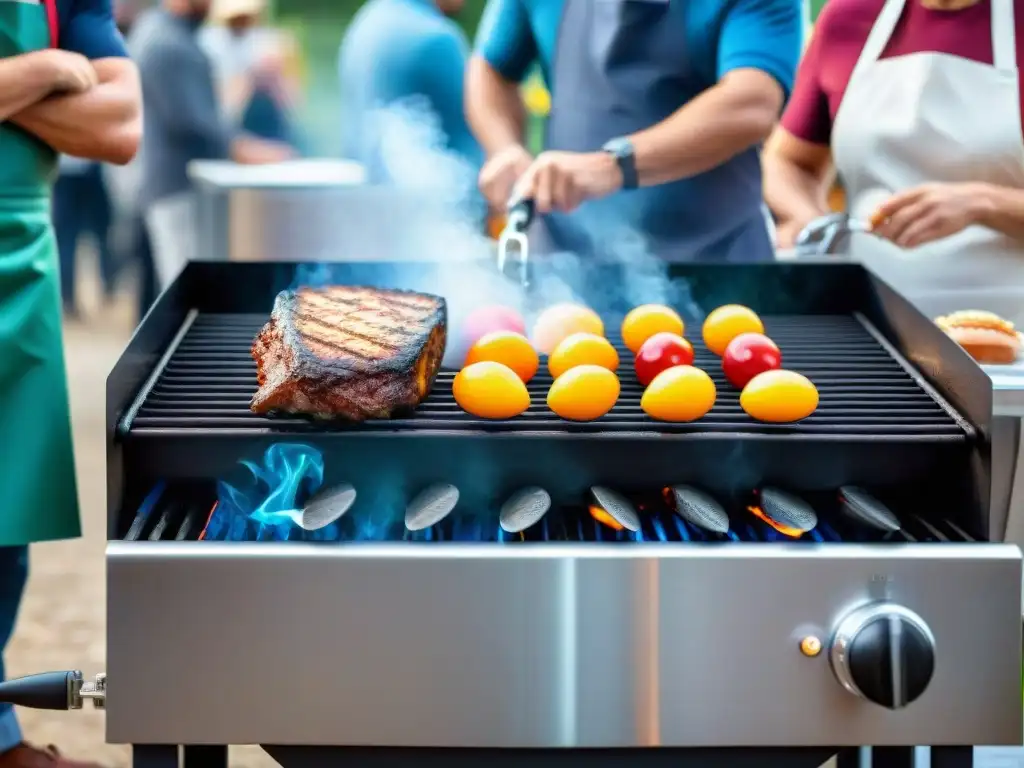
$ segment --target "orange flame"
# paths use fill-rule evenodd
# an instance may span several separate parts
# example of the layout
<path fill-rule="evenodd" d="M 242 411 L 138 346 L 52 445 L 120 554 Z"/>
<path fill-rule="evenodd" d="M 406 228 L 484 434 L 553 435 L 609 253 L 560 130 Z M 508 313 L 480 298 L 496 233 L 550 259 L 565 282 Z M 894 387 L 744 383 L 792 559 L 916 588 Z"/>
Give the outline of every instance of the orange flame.
<path fill-rule="evenodd" d="M 618 531 L 625 530 L 623 526 L 606 512 L 602 507 L 595 505 L 589 505 L 589 514 L 598 522 L 614 530 Z"/>
<path fill-rule="evenodd" d="M 208 526 L 219 503 L 215 501 L 209 513 L 206 523 L 203 528 L 199 536 L 199 540 L 201 541 L 205 539 Z"/>
<path fill-rule="evenodd" d="M 786 526 L 773 520 L 758 506 L 748 506 L 747 510 L 780 533 L 791 538 L 799 538 L 804 535 L 804 531 Z"/>

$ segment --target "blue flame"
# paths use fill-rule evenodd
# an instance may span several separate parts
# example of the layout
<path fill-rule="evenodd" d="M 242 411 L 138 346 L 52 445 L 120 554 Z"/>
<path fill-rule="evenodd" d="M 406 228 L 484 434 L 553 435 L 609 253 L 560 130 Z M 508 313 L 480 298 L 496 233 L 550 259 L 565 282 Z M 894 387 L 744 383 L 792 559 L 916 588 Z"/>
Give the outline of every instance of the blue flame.
<path fill-rule="evenodd" d="M 256 537 L 260 540 L 288 540 L 294 524 L 290 517 L 302 509 L 304 501 L 322 486 L 324 478 L 324 460 L 321 452 L 310 446 L 299 444 L 277 443 L 268 447 L 260 464 L 249 461 L 240 462 L 251 474 L 250 482 L 244 489 L 220 480 L 217 485 L 218 503 L 217 519 L 225 515 L 228 521 L 226 538 L 230 540 L 247 539 L 248 520 L 252 520 L 260 526 Z M 217 521 L 217 531 L 225 528 L 225 522 Z"/>

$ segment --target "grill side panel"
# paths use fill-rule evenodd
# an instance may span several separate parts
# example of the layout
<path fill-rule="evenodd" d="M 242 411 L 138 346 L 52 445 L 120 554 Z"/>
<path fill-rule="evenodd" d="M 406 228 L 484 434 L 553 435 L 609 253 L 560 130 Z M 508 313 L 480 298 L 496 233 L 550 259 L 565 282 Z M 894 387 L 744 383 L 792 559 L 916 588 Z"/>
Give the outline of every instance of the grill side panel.
<path fill-rule="evenodd" d="M 117 743 L 229 743 L 497 747 L 777 746 L 1021 743 L 1021 554 L 1009 545 L 804 546 L 768 545 L 635 548 L 559 545 L 496 550 L 469 545 L 446 545 L 412 550 L 382 544 L 339 549 L 298 544 L 110 543 L 108 547 L 108 740 Z M 834 679 L 824 654 L 812 660 L 799 655 L 798 640 L 810 632 L 826 638 L 841 615 L 861 603 L 885 597 L 923 615 L 937 639 L 937 673 L 922 699 L 897 714 L 852 698 Z M 200 706 L 215 695 L 218 707 Z"/>

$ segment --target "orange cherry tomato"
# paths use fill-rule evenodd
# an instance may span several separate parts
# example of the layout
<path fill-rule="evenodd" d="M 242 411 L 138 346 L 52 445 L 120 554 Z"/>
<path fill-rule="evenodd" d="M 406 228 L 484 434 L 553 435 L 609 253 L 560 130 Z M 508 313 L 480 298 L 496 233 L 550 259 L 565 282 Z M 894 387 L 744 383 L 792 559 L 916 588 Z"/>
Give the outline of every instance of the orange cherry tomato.
<path fill-rule="evenodd" d="M 525 385 L 513 370 L 502 364 L 490 361 L 481 361 L 463 368 L 456 376 L 453 382 L 453 393 L 456 401 L 461 408 L 472 415 L 488 419 L 507 419 L 519 415 L 530 406 L 530 397 Z"/>
<path fill-rule="evenodd" d="M 521 334 L 510 331 L 496 331 L 484 335 L 470 348 L 465 361 L 466 366 L 481 362 L 495 362 L 503 364 L 514 371 L 523 382 L 528 382 L 537 372 L 539 365 L 539 357 L 529 340 Z"/>
<path fill-rule="evenodd" d="M 726 305 L 716 309 L 709 314 L 703 325 L 703 337 L 706 347 L 715 354 L 721 356 L 730 342 L 741 333 L 764 333 L 764 326 L 759 317 L 749 308 L 739 305 Z"/>
<path fill-rule="evenodd" d="M 618 353 L 606 338 L 590 333 L 575 333 L 562 340 L 550 355 L 548 361 L 549 372 L 556 379 L 571 368 L 585 364 L 597 365 L 614 372 L 620 363 Z"/>
<path fill-rule="evenodd" d="M 658 374 L 647 388 L 641 399 L 641 406 L 645 413 L 655 419 L 668 422 L 687 422 L 696 420 L 707 414 L 713 406 L 716 398 L 716 388 L 710 376 L 703 370 L 687 365 L 667 369 Z"/>
<path fill-rule="evenodd" d="M 621 332 L 624 343 L 631 352 L 637 354 L 644 342 L 655 334 L 664 332 L 682 336 L 685 328 L 684 322 L 680 316 L 670 307 L 654 304 L 650 304 L 637 307 L 628 313 L 622 324 Z"/>
<path fill-rule="evenodd" d="M 604 415 L 614 407 L 620 392 L 620 384 L 616 375 L 607 369 L 596 365 L 579 365 L 568 370 L 554 382 L 549 391 L 547 398 L 548 407 L 555 413 L 565 419 L 577 421 L 592 421 Z"/>
<path fill-rule="evenodd" d="M 740 397 L 740 405 L 746 413 L 759 421 L 777 423 L 795 422 L 810 416 L 817 408 L 819 401 L 819 393 L 813 383 L 801 374 L 786 370 L 770 370 L 753 377 L 743 390 Z"/>
<path fill-rule="evenodd" d="M 603 322 L 594 311 L 584 306 L 568 303 L 551 306 L 540 314 L 535 322 L 531 338 L 537 350 L 544 354 L 551 354 L 561 341 L 571 334 L 584 332 L 604 336 Z"/>

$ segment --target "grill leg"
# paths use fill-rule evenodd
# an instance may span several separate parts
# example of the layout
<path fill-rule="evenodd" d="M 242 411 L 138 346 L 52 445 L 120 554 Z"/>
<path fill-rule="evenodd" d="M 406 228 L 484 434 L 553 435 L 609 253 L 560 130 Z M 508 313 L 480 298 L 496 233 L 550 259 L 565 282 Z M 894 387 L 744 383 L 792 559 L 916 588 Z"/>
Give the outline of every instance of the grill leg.
<path fill-rule="evenodd" d="M 228 768 L 228 747 L 224 745 L 195 745 L 193 746 L 184 746 L 183 751 L 184 757 L 181 768 Z"/>
<path fill-rule="evenodd" d="M 915 762 L 914 747 L 871 747 L 871 768 L 914 768 Z"/>
<path fill-rule="evenodd" d="M 947 746 L 945 747 L 931 747 L 931 768 L 974 768 L 974 748 L 969 746 Z"/>
<path fill-rule="evenodd" d="M 132 768 L 179 768 L 179 749 L 177 745 L 132 745 Z"/>

